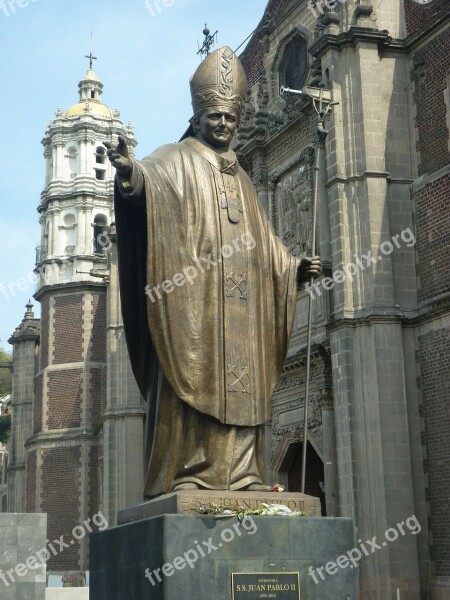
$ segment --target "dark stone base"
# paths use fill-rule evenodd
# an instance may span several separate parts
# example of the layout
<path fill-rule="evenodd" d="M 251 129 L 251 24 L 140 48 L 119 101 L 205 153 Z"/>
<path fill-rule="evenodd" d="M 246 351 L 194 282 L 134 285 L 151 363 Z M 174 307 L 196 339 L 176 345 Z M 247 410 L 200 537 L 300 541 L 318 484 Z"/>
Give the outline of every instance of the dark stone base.
<path fill-rule="evenodd" d="M 176 514 L 151 518 L 91 534 L 90 600 L 232 600 L 232 573 L 300 573 L 301 600 L 357 600 L 357 568 L 328 568 L 336 573 L 331 575 L 322 569 L 324 580 L 316 573 L 316 584 L 309 567 L 316 569 L 348 552 L 354 546 L 352 520 L 342 518 L 286 517 L 248 517 L 240 523 L 237 518 L 219 518 Z M 266 596 L 252 592 L 235 596 L 236 600 L 245 596 L 246 600 L 258 598 L 273 598 L 277 600 L 290 600 L 294 597 L 282 591 L 268 592 Z"/>
<path fill-rule="evenodd" d="M 434 577 L 431 581 L 429 586 L 430 592 L 430 600 L 450 600 L 450 576 L 442 577 Z"/>

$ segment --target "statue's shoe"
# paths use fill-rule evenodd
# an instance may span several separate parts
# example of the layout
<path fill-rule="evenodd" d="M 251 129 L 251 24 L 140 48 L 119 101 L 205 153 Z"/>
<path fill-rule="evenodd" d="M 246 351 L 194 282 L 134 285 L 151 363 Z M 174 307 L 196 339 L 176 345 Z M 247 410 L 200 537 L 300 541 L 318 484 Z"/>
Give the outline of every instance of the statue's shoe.
<path fill-rule="evenodd" d="M 179 484 L 174 487 L 172 491 L 173 492 L 189 490 L 196 490 L 200 489 L 199 486 L 194 483 L 182 483 L 184 484 Z"/>
<path fill-rule="evenodd" d="M 273 492 L 273 487 L 269 486 L 263 484 L 253 483 L 246 487 L 243 491 L 258 491 Z"/>

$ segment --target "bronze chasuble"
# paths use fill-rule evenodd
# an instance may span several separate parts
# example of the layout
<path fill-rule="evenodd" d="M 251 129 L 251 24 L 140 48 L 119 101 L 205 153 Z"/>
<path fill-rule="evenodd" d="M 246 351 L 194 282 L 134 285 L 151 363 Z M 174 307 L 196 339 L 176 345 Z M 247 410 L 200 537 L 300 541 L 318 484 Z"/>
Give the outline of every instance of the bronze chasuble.
<path fill-rule="evenodd" d="M 175 456 L 186 438 L 186 404 L 197 412 L 196 422 L 206 415 L 213 417 L 202 428 L 210 432 L 214 420 L 226 425 L 252 429 L 270 419 L 270 399 L 284 362 L 295 310 L 297 288 L 296 275 L 299 263 L 275 235 L 258 201 L 253 186 L 231 150 L 226 156 L 217 154 L 192 137 L 180 143 L 162 147 L 140 164 L 136 163 L 130 183 L 125 187 L 118 180 L 116 208 L 124 319 L 132 363 L 143 394 L 149 401 L 147 450 L 150 465 L 146 489 L 147 496 L 170 491 L 175 483 L 185 482 L 178 463 L 190 453 L 184 448 L 181 456 Z M 197 274 L 167 294 L 157 286 L 185 272 Z M 193 474 L 187 480 L 212 489 L 223 489 L 233 484 L 229 480 L 217 484 Z M 172 463 L 159 477 L 157 487 L 148 484 L 160 470 L 161 459 Z M 212 436 L 207 445 L 222 442 L 225 435 L 223 431 Z M 139 265 L 146 273 L 133 279 L 130 275 Z M 137 305 L 146 313 L 143 325 L 136 312 Z M 255 469 L 251 483 L 261 481 L 260 469 Z M 171 433 L 163 447 L 161 437 L 169 428 Z M 140 240 L 140 229 L 147 231 L 147 240 Z M 147 246 L 146 257 L 135 250 Z M 159 291 L 159 298 L 156 292 L 145 294 L 145 288 Z M 138 328 L 133 333 L 133 320 Z M 133 217 L 137 227 L 129 222 Z M 136 340 L 148 338 L 136 345 Z"/>
<path fill-rule="evenodd" d="M 283 367 L 296 307 L 298 259 L 293 257 L 275 234 L 257 198 L 253 184 L 241 168 L 233 150 L 217 152 L 199 136 L 188 135 L 180 143 L 163 146 L 141 162 L 132 161 L 130 177 L 116 179 L 115 205 L 123 318 L 131 362 L 142 393 L 147 400 L 147 472 L 145 495 L 150 497 L 185 486 L 212 489 L 244 489 L 264 482 L 263 424 L 271 418 L 271 396 Z M 241 105 L 245 96 L 242 66 L 228 48 L 215 52 L 203 62 L 192 82 L 194 111 L 211 108 L 228 115 L 227 106 Z"/>

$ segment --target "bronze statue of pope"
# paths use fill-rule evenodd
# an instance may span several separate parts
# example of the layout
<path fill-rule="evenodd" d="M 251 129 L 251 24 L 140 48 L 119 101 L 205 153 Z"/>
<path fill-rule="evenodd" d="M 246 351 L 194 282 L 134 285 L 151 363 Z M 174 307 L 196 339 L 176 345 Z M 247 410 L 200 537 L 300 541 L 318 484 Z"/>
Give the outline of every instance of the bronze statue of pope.
<path fill-rule="evenodd" d="M 247 91 L 247 78 L 238 57 L 226 46 L 207 56 L 190 81 L 194 114 L 189 128 L 180 143 L 163 146 L 139 163 L 130 157 L 124 137 L 115 148 L 107 143 L 109 160 L 116 169 L 115 202 L 121 300 L 125 331 L 133 371 L 147 405 L 146 432 L 146 477 L 144 494 L 147 498 L 182 489 L 237 490 L 266 490 L 265 471 L 264 425 L 271 417 L 271 396 L 283 367 L 295 313 L 298 285 L 321 272 L 321 260 L 293 257 L 274 232 L 258 200 L 253 184 L 240 165 L 230 145 L 236 132 Z"/>

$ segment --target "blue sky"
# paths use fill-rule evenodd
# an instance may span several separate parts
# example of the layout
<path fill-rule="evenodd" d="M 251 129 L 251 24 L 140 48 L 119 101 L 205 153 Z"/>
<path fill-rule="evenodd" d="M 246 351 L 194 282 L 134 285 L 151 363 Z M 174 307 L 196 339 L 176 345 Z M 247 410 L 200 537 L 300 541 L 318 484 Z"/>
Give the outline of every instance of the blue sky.
<path fill-rule="evenodd" d="M 41 143 L 46 127 L 58 106 L 64 111 L 78 100 L 78 83 L 89 66 L 84 54 L 89 54 L 91 30 L 93 34 L 94 69 L 104 85 L 103 101 L 112 108 L 120 108 L 122 122 L 132 121 L 138 143 L 136 155 L 139 159 L 161 144 L 176 141 L 185 130 L 190 116 L 189 78 L 198 65 L 197 43 L 203 40 L 202 30 L 206 22 L 212 31 L 219 30 L 218 44 L 236 49 L 255 28 L 262 17 L 267 0 L 228 0 L 224 3 L 213 0 L 161 0 L 158 7 L 158 0 L 103 0 L 70 2 L 66 0 L 0 0 L 1 102 L 1 123 L 3 155 L 0 163 L 2 187 L 0 198 L 0 347 L 10 350 L 7 340 L 24 316 L 26 301 L 35 293 L 34 285 L 18 281 L 30 275 L 34 266 L 35 248 L 39 243 L 38 206 L 44 182 L 44 162 Z M 40 306 L 33 300 L 37 314 Z"/>

